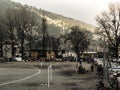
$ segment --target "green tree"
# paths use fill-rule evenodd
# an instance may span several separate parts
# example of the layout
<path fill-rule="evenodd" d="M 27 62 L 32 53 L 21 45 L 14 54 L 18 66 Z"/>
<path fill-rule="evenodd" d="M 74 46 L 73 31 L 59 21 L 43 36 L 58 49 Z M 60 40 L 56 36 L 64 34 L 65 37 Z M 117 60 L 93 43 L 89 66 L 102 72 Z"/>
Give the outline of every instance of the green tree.
<path fill-rule="evenodd" d="M 47 46 L 55 50 L 59 50 L 58 49 L 60 45 L 60 38 L 57 38 L 52 35 L 48 35 L 47 38 Z"/>
<path fill-rule="evenodd" d="M 43 56 L 45 56 L 45 50 L 47 46 L 47 41 L 46 40 L 48 39 L 46 39 L 48 35 L 47 28 L 47 21 L 45 17 L 45 13 L 43 12 L 42 25 L 42 29 L 41 30 L 43 35 L 42 40 L 43 52 Z"/>

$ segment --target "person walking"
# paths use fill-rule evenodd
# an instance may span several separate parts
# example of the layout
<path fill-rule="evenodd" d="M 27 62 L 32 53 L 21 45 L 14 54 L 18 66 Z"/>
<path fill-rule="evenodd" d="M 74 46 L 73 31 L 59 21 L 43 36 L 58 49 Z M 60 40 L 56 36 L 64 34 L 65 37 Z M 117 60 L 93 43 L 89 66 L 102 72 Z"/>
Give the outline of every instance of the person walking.
<path fill-rule="evenodd" d="M 92 63 L 91 66 L 91 72 L 94 72 L 94 67 Z"/>

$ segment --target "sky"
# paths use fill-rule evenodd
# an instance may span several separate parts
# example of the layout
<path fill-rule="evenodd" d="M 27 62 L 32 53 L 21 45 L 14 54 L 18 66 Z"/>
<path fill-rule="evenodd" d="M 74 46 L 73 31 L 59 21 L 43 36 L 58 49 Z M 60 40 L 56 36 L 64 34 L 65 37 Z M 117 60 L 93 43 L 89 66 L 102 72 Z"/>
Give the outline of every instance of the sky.
<path fill-rule="evenodd" d="M 108 4 L 112 2 L 113 3 L 120 3 L 120 0 L 13 0 L 11 1 L 19 2 L 24 5 L 25 4 L 39 8 L 52 12 L 65 16 L 73 18 L 77 20 L 79 20 L 85 22 L 89 24 L 96 25 L 95 17 L 102 12 L 102 11 L 107 9 L 108 8 Z"/>

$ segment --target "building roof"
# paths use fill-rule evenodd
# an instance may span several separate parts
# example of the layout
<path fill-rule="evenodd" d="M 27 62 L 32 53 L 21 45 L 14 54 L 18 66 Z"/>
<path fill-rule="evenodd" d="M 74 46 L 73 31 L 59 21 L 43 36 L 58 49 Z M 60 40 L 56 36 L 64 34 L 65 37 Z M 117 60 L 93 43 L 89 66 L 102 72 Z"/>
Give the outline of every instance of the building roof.
<path fill-rule="evenodd" d="M 31 50 L 33 51 L 42 51 L 43 49 L 43 47 L 37 47 L 33 49 Z M 52 47 L 48 47 L 44 49 L 47 51 L 54 51 L 56 49 L 50 48 Z"/>

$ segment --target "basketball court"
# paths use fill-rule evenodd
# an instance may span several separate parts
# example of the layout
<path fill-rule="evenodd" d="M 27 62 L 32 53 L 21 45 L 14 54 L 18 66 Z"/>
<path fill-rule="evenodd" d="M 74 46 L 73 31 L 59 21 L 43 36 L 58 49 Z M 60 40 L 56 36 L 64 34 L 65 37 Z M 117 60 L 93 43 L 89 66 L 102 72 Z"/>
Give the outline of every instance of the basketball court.
<path fill-rule="evenodd" d="M 6 63 L 0 64 L 0 90 L 88 90 L 89 87 L 89 90 L 94 90 L 96 82 L 98 79 L 95 75 L 90 73 L 83 75 L 76 75 L 75 72 L 75 62 L 39 62 L 8 62 L 10 63 Z M 51 79 L 52 76 L 52 81 Z M 51 68 L 52 66 L 52 70 Z"/>

